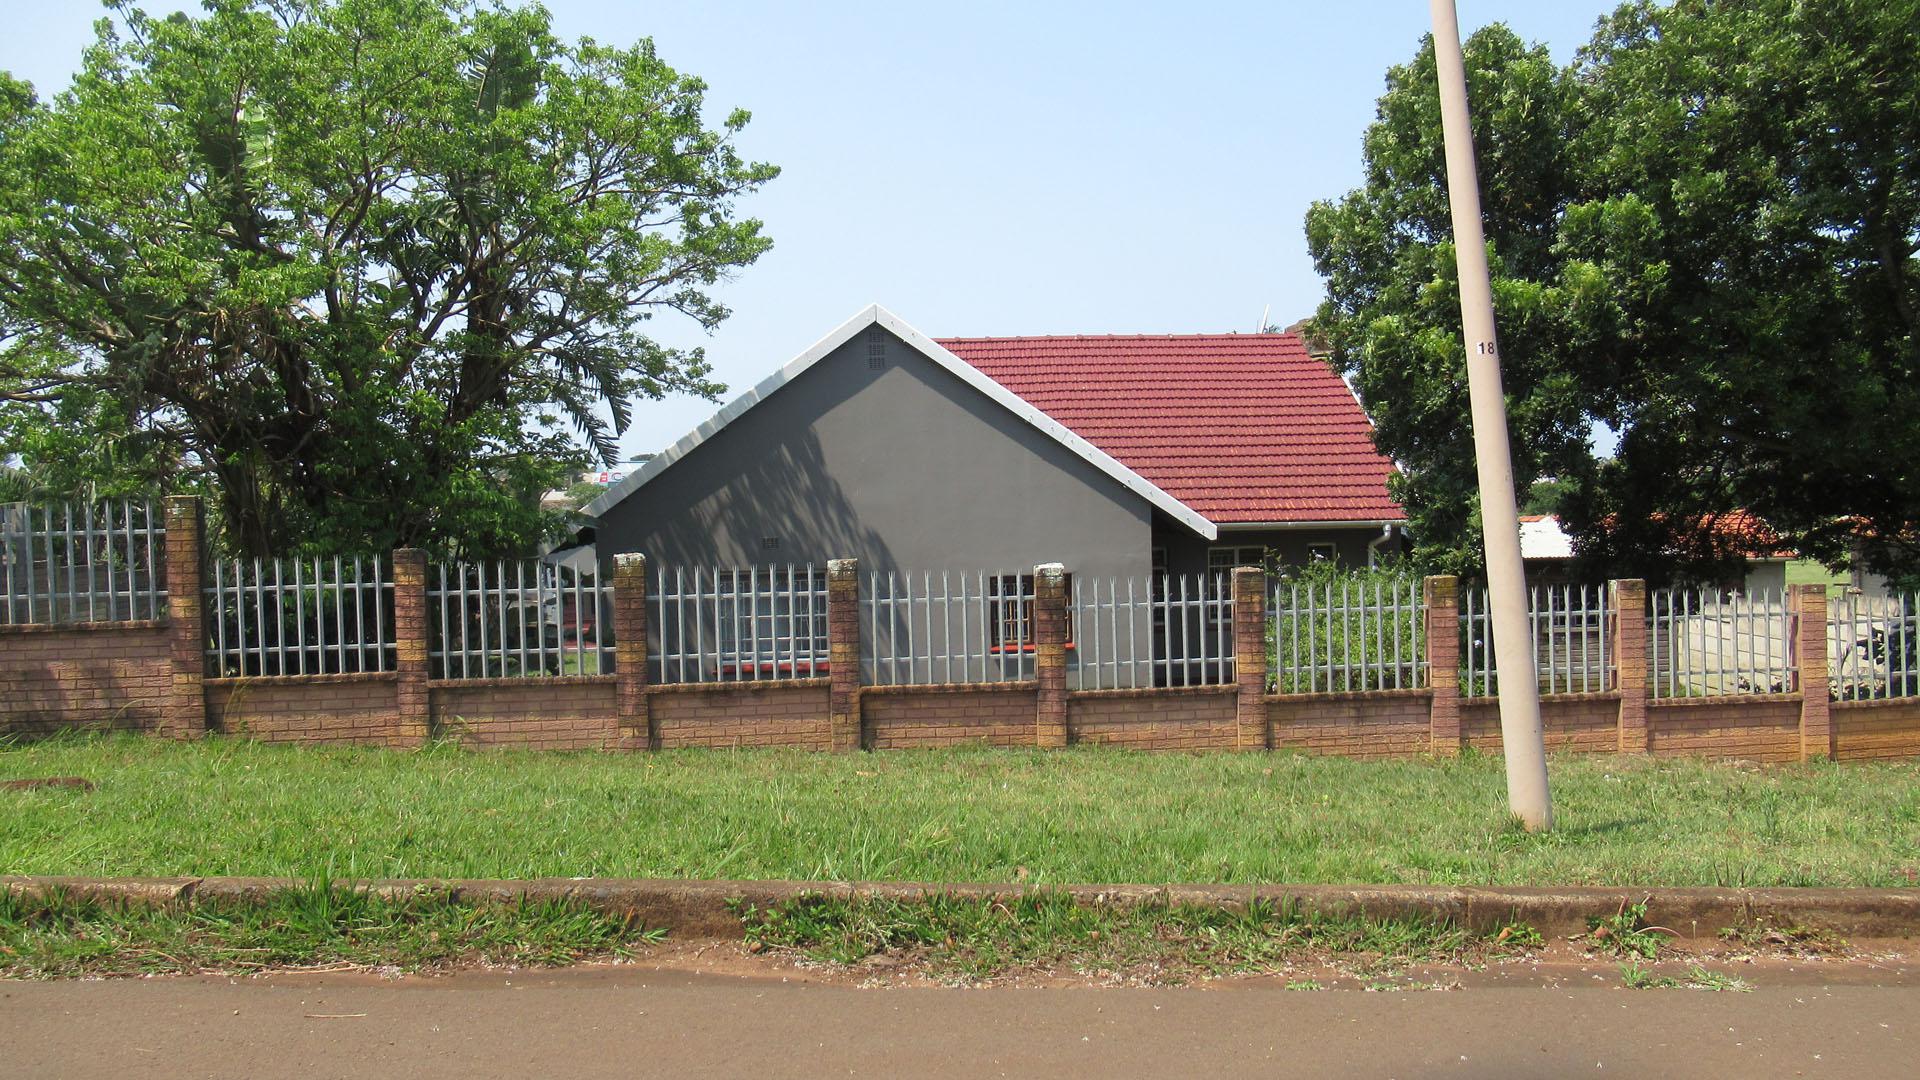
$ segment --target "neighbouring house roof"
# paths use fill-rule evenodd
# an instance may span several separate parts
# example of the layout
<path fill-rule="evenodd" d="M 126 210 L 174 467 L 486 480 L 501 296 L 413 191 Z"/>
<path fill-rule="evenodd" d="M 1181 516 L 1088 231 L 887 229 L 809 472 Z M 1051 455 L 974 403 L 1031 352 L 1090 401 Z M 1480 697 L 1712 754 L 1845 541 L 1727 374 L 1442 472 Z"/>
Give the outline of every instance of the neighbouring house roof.
<path fill-rule="evenodd" d="M 1076 431 L 1013 392 L 878 305 L 871 305 L 811 346 L 791 362 L 736 399 L 683 438 L 614 485 L 584 509 L 587 516 L 597 517 L 658 475 L 752 407 L 787 384 L 868 327 L 878 324 L 936 363 L 1170 516 L 1207 540 L 1218 536 L 1214 522 L 1121 462 Z"/>
<path fill-rule="evenodd" d="M 1747 510 L 1736 510 L 1713 515 L 1710 524 L 1712 532 L 1748 560 L 1789 560 L 1797 557 L 1797 552 L 1760 518 Z"/>
<path fill-rule="evenodd" d="M 1396 467 L 1372 442 L 1370 422 L 1349 387 L 1294 334 L 1072 336 L 940 339 L 939 344 L 1183 503 L 1219 525 L 1400 522 L 1406 514 L 1388 493 L 1387 480 Z"/>
<path fill-rule="evenodd" d="M 1571 537 L 1564 529 L 1558 519 L 1552 515 L 1522 515 L 1520 519 L 1520 541 L 1523 560 L 1572 559 L 1574 554 Z"/>
<path fill-rule="evenodd" d="M 1706 523 L 1716 539 L 1726 545 L 1726 550 L 1750 561 L 1791 560 L 1797 553 L 1757 516 L 1746 510 L 1735 510 L 1714 515 Z M 1555 515 L 1522 515 L 1520 533 L 1523 559 L 1572 559 L 1574 552 L 1571 538 Z"/>

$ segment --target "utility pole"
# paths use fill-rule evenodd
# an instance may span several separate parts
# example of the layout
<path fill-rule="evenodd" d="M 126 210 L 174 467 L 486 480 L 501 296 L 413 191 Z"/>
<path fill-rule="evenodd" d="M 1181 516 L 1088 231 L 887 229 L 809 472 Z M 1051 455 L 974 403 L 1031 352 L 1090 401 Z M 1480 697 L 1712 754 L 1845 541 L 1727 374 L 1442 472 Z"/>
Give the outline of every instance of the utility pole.
<path fill-rule="evenodd" d="M 1511 811 L 1534 833 L 1553 827 L 1537 684 L 1505 408 L 1457 12 L 1453 0 L 1430 0 L 1447 168 L 1447 182 L 1455 243 L 1488 580 L 1504 754 Z"/>

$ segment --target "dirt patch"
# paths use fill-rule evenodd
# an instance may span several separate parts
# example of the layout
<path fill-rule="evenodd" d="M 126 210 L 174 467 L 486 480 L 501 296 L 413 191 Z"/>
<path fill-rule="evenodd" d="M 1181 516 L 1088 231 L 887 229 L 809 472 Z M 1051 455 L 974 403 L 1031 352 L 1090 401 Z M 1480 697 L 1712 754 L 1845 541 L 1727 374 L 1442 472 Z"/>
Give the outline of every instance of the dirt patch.
<path fill-rule="evenodd" d="M 1630 989 L 1623 980 L 1620 961 L 1563 940 L 1532 950 L 1489 957 L 1484 962 L 1412 964 L 1390 972 L 1369 969 L 1367 958 L 1330 955 L 1298 957 L 1257 973 L 1211 976 L 1169 968 L 1090 972 L 1067 965 L 1010 972 L 988 982 L 959 982 L 905 956 L 877 963 L 830 964 L 779 951 L 754 951 L 739 942 L 669 942 L 622 961 L 589 961 L 563 968 L 469 966 L 428 973 L 405 974 L 392 969 L 341 967 L 268 971 L 244 976 L 283 985 L 391 985 L 426 990 L 521 986 L 552 979 L 622 983 L 719 979 L 876 989 L 954 987 L 1061 988 L 1183 986 L 1220 991 L 1281 989 L 1305 992 L 1443 992 L 1525 987 L 1552 989 Z M 1812 956 L 1742 947 L 1676 948 L 1642 965 L 1663 986 L 1683 989 L 1696 970 L 1725 978 L 1725 985 L 1697 987 L 1738 993 L 1739 986 L 1775 988 L 1828 986 L 1920 987 L 1920 967 L 1903 942 L 1868 941 L 1849 944 L 1843 952 Z M 204 975 L 185 978 L 227 981 L 231 976 Z"/>

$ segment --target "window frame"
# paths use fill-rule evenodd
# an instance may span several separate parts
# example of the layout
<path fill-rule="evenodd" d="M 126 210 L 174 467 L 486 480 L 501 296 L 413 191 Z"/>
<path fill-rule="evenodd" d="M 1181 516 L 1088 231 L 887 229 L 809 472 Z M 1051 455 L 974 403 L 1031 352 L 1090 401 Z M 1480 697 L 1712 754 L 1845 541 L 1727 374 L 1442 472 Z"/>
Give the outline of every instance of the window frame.
<path fill-rule="evenodd" d="M 1037 627 L 1034 608 L 1037 596 L 1037 582 L 1033 573 L 988 574 L 987 602 L 989 614 L 986 646 L 990 656 L 1017 651 L 1032 653 L 1037 648 Z M 1063 574 L 1063 591 L 1065 611 L 1064 639 L 1067 648 L 1074 648 L 1073 573 Z M 1008 645 L 1009 629 L 1018 640 L 1016 644 Z M 1013 591 L 1010 595 L 1007 591 L 1010 585 Z"/>
<path fill-rule="evenodd" d="M 775 567 L 767 566 L 719 571 L 716 582 L 715 640 L 718 674 L 747 674 L 753 678 L 803 678 L 803 672 L 828 672 L 830 644 L 826 601 L 822 595 L 828 582 L 825 569 L 814 567 Z M 783 641 L 790 647 L 783 659 L 779 647 Z M 740 634 L 744 623 L 748 636 Z"/>

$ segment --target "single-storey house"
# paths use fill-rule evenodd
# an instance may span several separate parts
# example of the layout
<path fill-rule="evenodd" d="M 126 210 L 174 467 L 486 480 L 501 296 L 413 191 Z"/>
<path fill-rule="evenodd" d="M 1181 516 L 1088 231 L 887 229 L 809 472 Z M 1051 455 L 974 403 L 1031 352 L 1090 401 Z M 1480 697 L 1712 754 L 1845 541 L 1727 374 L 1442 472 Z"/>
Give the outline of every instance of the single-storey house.
<path fill-rule="evenodd" d="M 1756 516 L 1742 509 L 1718 515 L 1711 523 L 1714 534 L 1727 551 L 1739 554 L 1747 565 L 1743 577 L 1720 583 L 1722 588 L 1748 595 L 1780 597 L 1785 595 L 1787 566 L 1798 555 Z M 1555 514 L 1522 515 L 1520 526 L 1521 549 L 1529 583 L 1540 585 L 1580 584 L 1573 569 L 1575 556 L 1573 540 Z"/>
<path fill-rule="evenodd" d="M 1136 335 L 932 339 L 875 305 L 857 314 L 590 503 L 600 558 L 641 551 L 658 567 L 822 566 L 832 558 L 857 558 L 863 570 L 1011 574 L 1056 561 L 1081 576 L 1143 578 L 1154 572 L 1195 573 L 1272 559 L 1286 565 L 1324 557 L 1360 565 L 1403 542 L 1404 514 L 1387 491 L 1394 465 L 1373 446 L 1368 419 L 1348 386 L 1292 334 Z"/>

